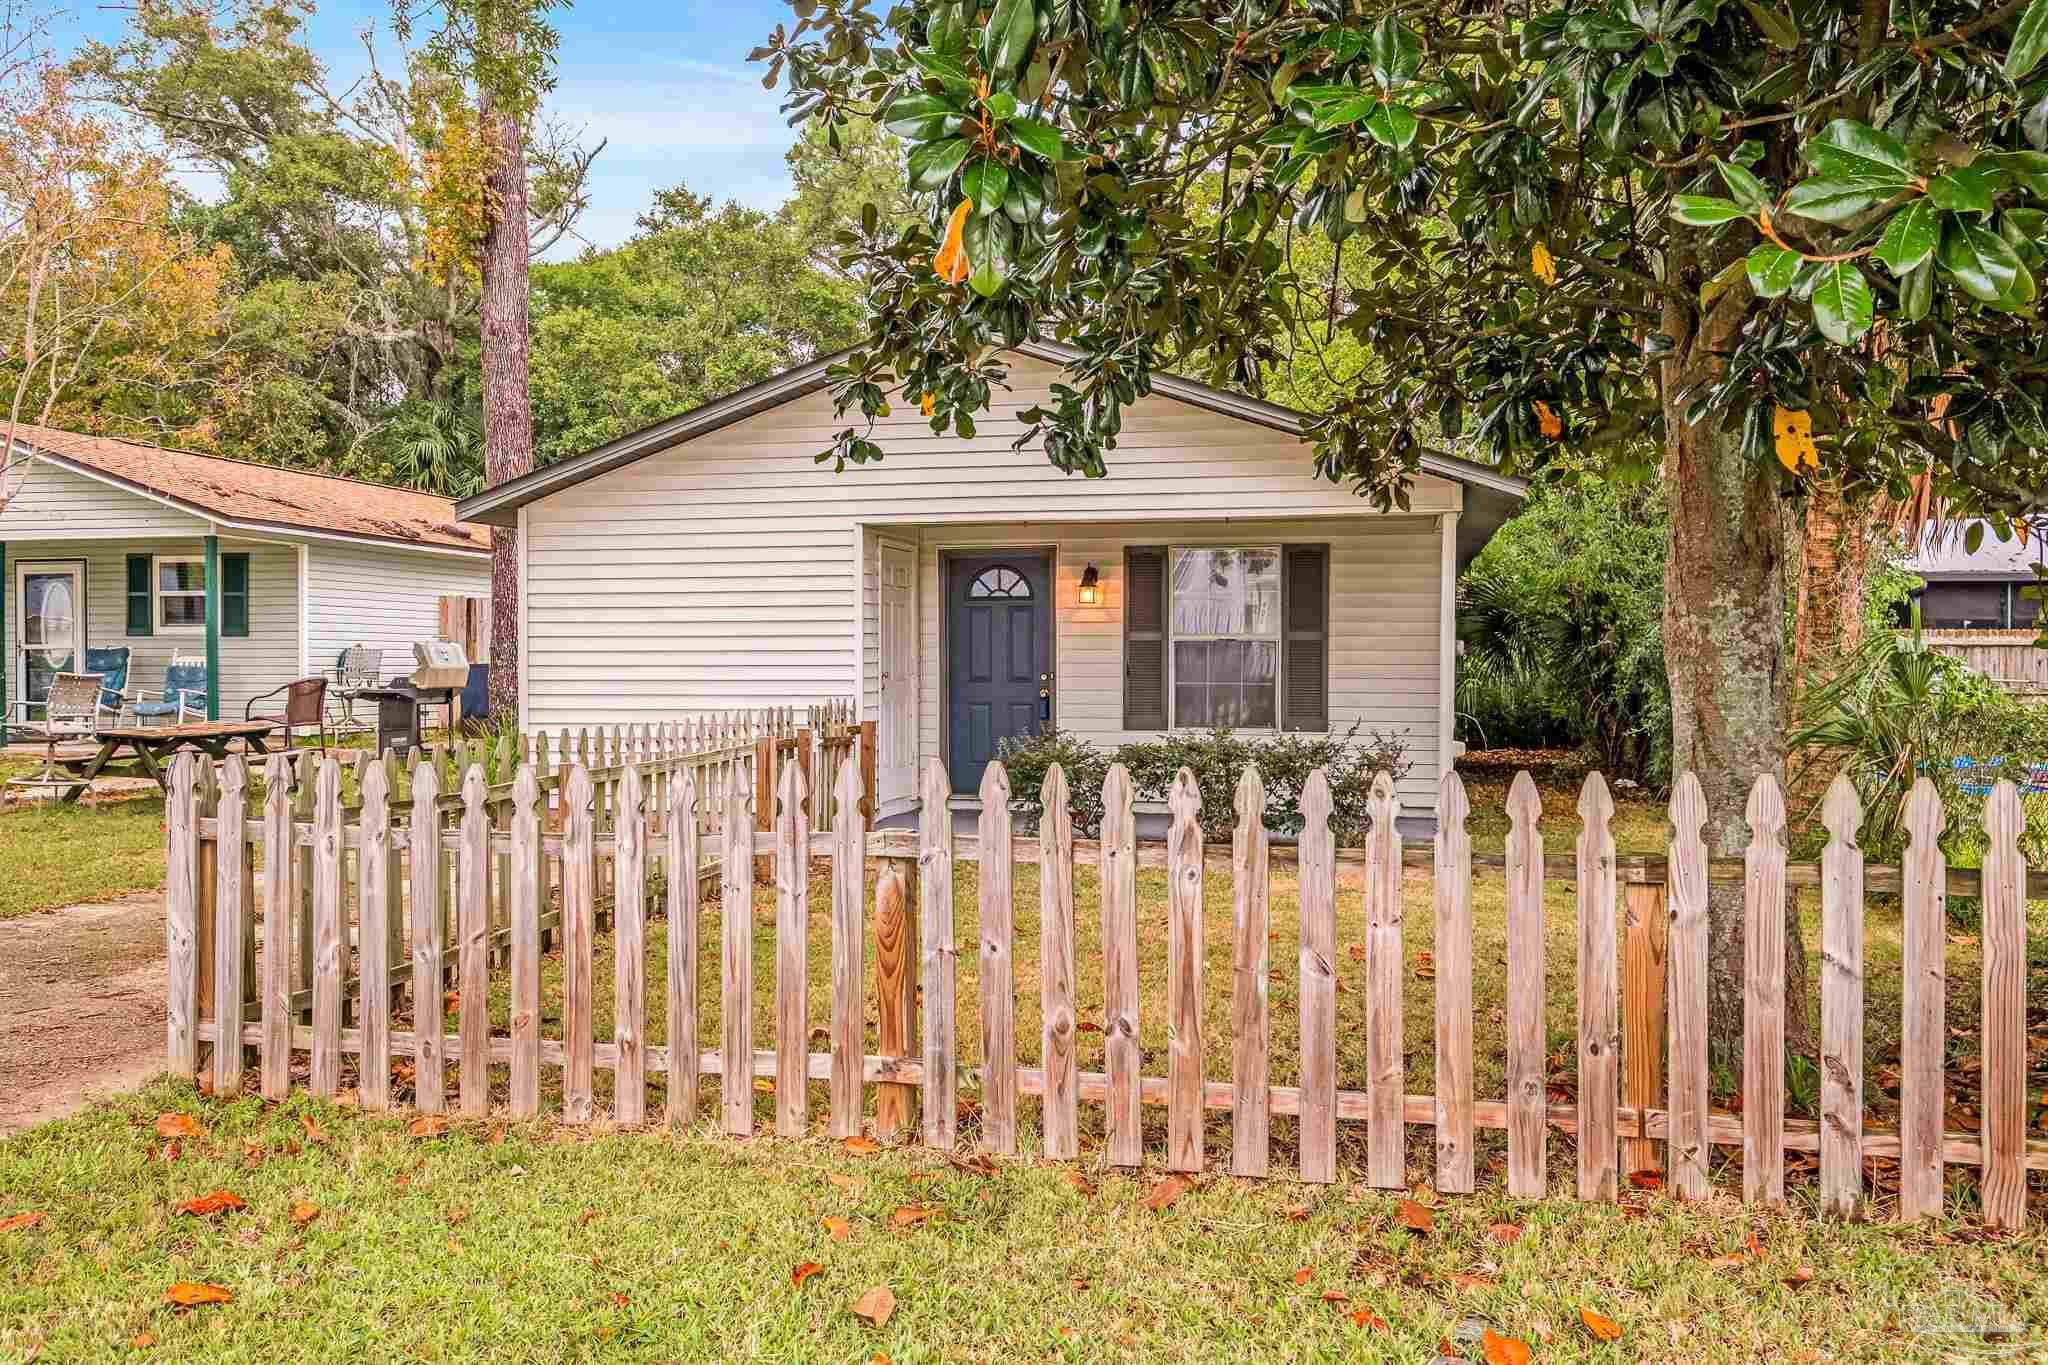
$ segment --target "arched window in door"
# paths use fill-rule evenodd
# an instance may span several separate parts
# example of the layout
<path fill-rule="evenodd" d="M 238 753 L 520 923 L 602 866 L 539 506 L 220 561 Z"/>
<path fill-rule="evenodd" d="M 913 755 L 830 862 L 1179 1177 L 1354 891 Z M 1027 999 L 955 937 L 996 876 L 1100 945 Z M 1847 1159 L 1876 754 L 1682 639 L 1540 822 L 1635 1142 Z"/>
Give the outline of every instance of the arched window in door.
<path fill-rule="evenodd" d="M 997 565 L 984 570 L 969 583 L 966 596 L 970 600 L 1029 600 L 1032 595 L 1031 586 L 1021 573 L 1009 566 Z"/>

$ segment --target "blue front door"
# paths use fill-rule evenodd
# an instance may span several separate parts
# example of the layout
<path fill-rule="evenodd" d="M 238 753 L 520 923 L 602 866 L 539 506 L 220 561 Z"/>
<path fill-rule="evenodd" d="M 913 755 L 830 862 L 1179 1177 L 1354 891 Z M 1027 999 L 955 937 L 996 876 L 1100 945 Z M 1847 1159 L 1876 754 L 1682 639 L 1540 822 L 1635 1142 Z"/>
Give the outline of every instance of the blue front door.
<path fill-rule="evenodd" d="M 1026 551 L 949 559 L 946 576 L 948 660 L 948 771 L 955 794 L 977 793 L 986 767 L 1004 738 L 1035 736 L 1052 718 L 1051 568 L 1046 553 Z"/>

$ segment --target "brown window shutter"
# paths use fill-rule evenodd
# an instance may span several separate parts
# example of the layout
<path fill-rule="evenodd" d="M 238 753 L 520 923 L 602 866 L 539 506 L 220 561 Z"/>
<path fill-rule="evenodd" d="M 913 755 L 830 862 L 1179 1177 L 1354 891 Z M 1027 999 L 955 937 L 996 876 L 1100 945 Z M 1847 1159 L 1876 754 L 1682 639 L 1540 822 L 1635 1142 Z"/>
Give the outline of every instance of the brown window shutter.
<path fill-rule="evenodd" d="M 1125 664 L 1123 728 L 1130 732 L 1168 729 L 1166 633 L 1167 553 L 1164 547 L 1130 547 L 1125 552 L 1124 654 Z"/>
<path fill-rule="evenodd" d="M 1289 545 L 1284 548 L 1283 726 L 1284 730 L 1321 732 L 1329 730 L 1329 547 L 1325 545 Z"/>

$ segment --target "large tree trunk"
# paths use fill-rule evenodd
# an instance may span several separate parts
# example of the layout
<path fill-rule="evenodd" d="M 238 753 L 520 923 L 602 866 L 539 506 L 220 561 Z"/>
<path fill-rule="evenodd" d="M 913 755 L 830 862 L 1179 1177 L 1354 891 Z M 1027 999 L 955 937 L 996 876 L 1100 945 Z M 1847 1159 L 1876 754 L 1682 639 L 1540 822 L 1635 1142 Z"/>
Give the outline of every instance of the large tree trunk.
<path fill-rule="evenodd" d="M 1750 304 L 1745 287 L 1723 296 L 1693 334 L 1689 310 L 1668 309 L 1665 326 L 1679 343 L 1665 375 L 1666 442 L 1663 473 L 1670 509 L 1664 620 L 1666 661 L 1673 699 L 1673 773 L 1692 771 L 1701 783 L 1708 811 L 1704 837 L 1710 856 L 1740 857 L 1751 838 L 1745 811 L 1753 783 L 1765 773 L 1784 781 L 1786 708 L 1784 536 L 1775 473 L 1747 457 L 1738 431 L 1725 431 L 1716 417 L 1688 427 L 1676 394 L 1723 366 L 1715 352 L 1728 350 Z M 1717 1063 L 1740 1068 L 1745 973 L 1742 887 L 1716 884 L 1709 892 L 1708 992 L 1710 1049 Z M 1787 1043 L 1793 1051 L 1811 1051 L 1805 955 L 1796 908 L 1787 898 Z"/>
<path fill-rule="evenodd" d="M 1839 479 L 1816 481 L 1807 503 L 1800 535 L 1800 577 L 1796 599 L 1791 679 L 1795 695 L 1823 677 L 1834 662 L 1861 647 L 1864 628 L 1864 596 L 1874 542 L 1871 499 L 1853 502 L 1844 495 Z"/>
<path fill-rule="evenodd" d="M 523 133 L 516 119 L 494 110 L 487 94 L 481 108 L 483 134 L 492 154 L 486 185 L 493 210 L 482 248 L 480 317 L 486 475 L 491 486 L 516 477 L 532 469 L 531 412 L 528 399 L 528 292 L 529 230 Z M 494 712 L 517 707 L 520 648 L 519 548 L 516 530 L 496 528 L 493 533 L 490 705 Z"/>

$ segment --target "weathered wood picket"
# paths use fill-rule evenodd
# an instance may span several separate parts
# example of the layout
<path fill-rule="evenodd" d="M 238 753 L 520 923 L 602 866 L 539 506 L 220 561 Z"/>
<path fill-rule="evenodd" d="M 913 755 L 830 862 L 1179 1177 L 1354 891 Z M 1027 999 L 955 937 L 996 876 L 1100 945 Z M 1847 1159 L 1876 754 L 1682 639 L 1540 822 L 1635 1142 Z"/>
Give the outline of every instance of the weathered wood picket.
<path fill-rule="evenodd" d="M 954 833 L 945 771 L 927 768 L 920 828 L 871 831 L 858 745 L 829 773 L 783 763 L 763 813 L 751 738 L 726 752 L 658 742 L 553 769 L 520 755 L 512 782 L 488 786 L 482 761 L 468 763 L 452 798 L 431 761 L 411 775 L 410 812 L 399 811 L 384 763 L 366 767 L 359 808 L 344 810 L 340 760 L 319 762 L 310 805 L 294 803 L 286 759 L 269 760 L 260 821 L 248 818 L 249 771 L 231 757 L 214 792 L 203 760 L 178 762 L 169 801 L 169 1063 L 191 1077 L 208 1043 L 216 1089 L 239 1086 L 247 1048 L 257 1049 L 263 1094 L 284 1094 L 294 1053 L 309 1053 L 311 1091 L 334 1095 L 352 1057 L 364 1108 L 389 1107 L 393 1059 L 410 1060 L 417 1108 L 444 1110 L 450 1064 L 463 1114 L 540 1115 L 545 1069 L 561 1070 L 561 1118 L 589 1122 L 597 1070 L 611 1071 L 616 1122 L 647 1122 L 649 1078 L 665 1077 L 668 1124 L 700 1119 L 700 1076 L 720 1077 L 720 1126 L 742 1136 L 755 1125 L 755 1077 L 773 1078 L 776 1132 L 811 1132 L 809 1081 L 828 1082 L 830 1134 L 859 1133 L 871 1084 L 880 1132 L 912 1128 L 911 1087 L 923 1089 L 922 1140 L 956 1147 L 959 1091 L 972 1086 L 987 1150 L 1018 1150 L 1021 1097 L 1037 1098 L 1047 1156 L 1078 1156 L 1078 1105 L 1102 1105 L 1107 1161 L 1128 1168 L 1144 1161 L 1142 1105 L 1166 1107 L 1166 1166 L 1197 1171 L 1212 1162 L 1206 1116 L 1230 1112 L 1228 1170 L 1253 1177 L 1271 1171 L 1271 1115 L 1298 1117 L 1300 1178 L 1337 1179 L 1339 1123 L 1365 1125 L 1367 1183 L 1398 1190 L 1420 1173 L 1448 1193 L 1473 1190 L 1476 1129 L 1506 1130 L 1508 1192 L 1530 1198 L 1551 1192 L 1545 1149 L 1552 1128 L 1577 1135 L 1577 1197 L 1615 1199 L 1623 1149 L 1664 1142 L 1672 1190 L 1685 1198 L 1706 1193 L 1710 1147 L 1741 1147 L 1746 1200 L 1783 1203 L 1786 1151 L 1818 1152 L 1823 1205 L 1844 1216 L 1865 1206 L 1867 1157 L 1898 1160 L 1903 1218 L 1940 1211 L 1947 1165 L 1981 1165 L 1985 1222 L 2000 1229 L 2023 1221 L 2027 1170 L 2048 1169 L 2048 1143 L 2025 1138 L 2024 914 L 2029 888 L 2018 793 L 2002 783 L 1987 804 L 1982 875 L 1947 870 L 1935 840 L 1944 816 L 1931 784 L 1913 791 L 1905 869 L 1864 867 L 1854 787 L 1839 778 L 1825 801 L 1830 842 L 1819 866 L 1788 866 L 1779 788 L 1761 778 L 1746 807 L 1753 843 L 1741 861 L 1705 857 L 1701 789 L 1688 774 L 1675 787 L 1668 859 L 1617 858 L 1605 783 L 1587 778 L 1571 857 L 1545 860 L 1540 798 L 1526 773 L 1512 785 L 1505 857 L 1475 857 L 1465 826 L 1471 807 L 1455 773 L 1441 783 L 1435 849 L 1403 848 L 1391 782 L 1375 783 L 1366 847 L 1339 851 L 1329 829 L 1333 797 L 1321 771 L 1304 785 L 1299 844 L 1299 1085 L 1274 1084 L 1269 1007 L 1272 847 L 1258 775 L 1239 783 L 1231 852 L 1230 1080 L 1206 1080 L 1202 900 L 1207 859 L 1193 774 L 1174 782 L 1164 844 L 1137 842 L 1129 774 L 1109 770 L 1100 840 L 1075 839 L 1064 773 L 1047 774 L 1040 836 L 1014 834 L 1008 773 L 990 764 L 976 834 Z M 1617 887 L 1656 883 L 1667 889 L 1668 1096 L 1662 1107 L 1639 1102 L 1646 1080 L 1622 1078 Z M 1870 1129 L 1862 1108 L 1863 905 L 1868 888 L 1901 893 L 1905 927 L 1903 1098 L 1898 1132 Z M 1982 1133 L 1943 1132 L 1943 897 L 1951 891 L 1984 898 Z M 1740 883 L 1749 933 L 1742 1116 L 1708 1112 L 1705 906 L 1710 883 Z M 1819 1122 L 1785 1116 L 1783 912 L 1791 885 L 1821 888 L 1823 1078 Z M 1472 887 L 1476 867 L 1507 880 L 1506 1086 L 1500 1100 L 1473 1094 Z M 772 866 L 776 931 L 771 1047 L 755 1049 L 752 912 L 721 915 L 718 1046 L 699 1047 L 701 916 L 713 834 L 723 906 L 751 906 L 758 858 Z M 1553 1103 L 1545 1036 L 1544 882 L 1577 886 L 1578 1093 Z M 1436 1095 L 1407 1094 L 1402 1045 L 1403 885 L 1433 881 Z M 1336 919 L 1342 866 L 1363 871 L 1365 1075 L 1358 1090 L 1338 1076 Z M 1017 1057 L 1014 867 L 1039 867 L 1041 1033 L 1036 1065 Z M 957 1058 L 953 868 L 976 863 L 981 1049 L 972 1069 Z M 812 1051 L 807 898 L 816 859 L 830 860 L 831 987 L 823 1051 Z M 1142 1074 L 1139 935 L 1167 942 L 1165 1076 Z M 1077 1069 L 1077 978 L 1101 972 L 1105 1071 Z M 1101 961 L 1075 960 L 1074 869 L 1093 867 L 1100 874 Z M 552 923 L 562 933 L 562 1038 L 540 1036 L 542 933 Z M 595 1036 L 599 888 L 614 907 L 612 1036 Z M 297 1018 L 290 920 L 302 896 L 311 900 L 311 1018 Z M 866 1053 L 863 1012 L 872 860 L 880 1052 Z M 665 980 L 648 981 L 647 915 L 657 875 L 666 922 Z M 1139 924 L 1139 867 L 1166 869 L 1165 926 Z M 510 1010 L 501 1027 L 488 1008 L 497 936 L 509 943 Z M 1409 1127 L 1434 1128 L 1435 1171 L 1408 1170 Z M 649 989 L 665 992 L 670 1041 L 649 1041 Z M 264 870 L 261 973 L 255 965 L 255 854 Z M 455 1032 L 444 1032 L 441 995 L 451 982 L 460 995 Z M 399 985 L 410 986 L 413 1026 L 403 1029 Z"/>

